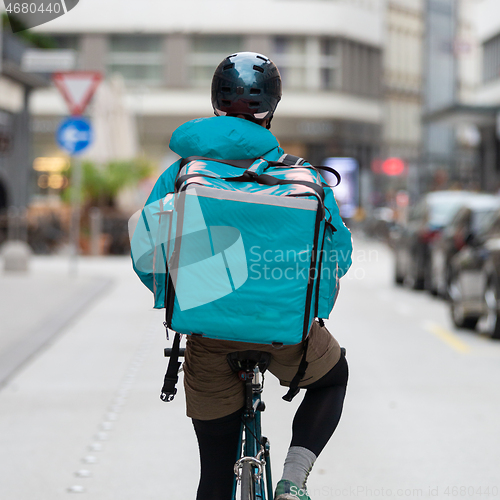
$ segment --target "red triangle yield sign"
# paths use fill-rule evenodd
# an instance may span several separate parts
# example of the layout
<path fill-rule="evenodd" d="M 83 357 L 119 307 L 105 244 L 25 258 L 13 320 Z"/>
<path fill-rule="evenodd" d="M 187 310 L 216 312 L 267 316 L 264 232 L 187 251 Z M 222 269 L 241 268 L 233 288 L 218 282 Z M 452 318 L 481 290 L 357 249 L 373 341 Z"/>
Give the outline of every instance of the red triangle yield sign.
<path fill-rule="evenodd" d="M 52 77 L 54 82 L 64 98 L 72 115 L 81 115 L 84 111 L 90 101 L 102 78 L 101 74 L 97 72 L 83 71 L 77 71 L 75 72 L 55 73 Z"/>

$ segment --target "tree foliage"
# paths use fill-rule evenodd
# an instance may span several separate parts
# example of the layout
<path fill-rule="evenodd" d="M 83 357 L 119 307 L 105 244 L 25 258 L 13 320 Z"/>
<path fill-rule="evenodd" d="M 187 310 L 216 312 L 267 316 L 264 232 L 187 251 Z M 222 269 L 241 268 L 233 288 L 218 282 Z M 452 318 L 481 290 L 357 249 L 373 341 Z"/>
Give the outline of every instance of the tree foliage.
<path fill-rule="evenodd" d="M 34 32 L 28 29 L 20 19 L 13 15 L 8 16 L 5 12 L 1 14 L 1 20 L 3 28 L 17 31 L 16 36 L 35 48 L 50 49 L 59 48 L 54 38 L 43 33 Z"/>
<path fill-rule="evenodd" d="M 106 206 L 113 206 L 117 195 L 124 188 L 138 185 L 143 180 L 151 176 L 154 171 L 154 166 L 146 159 L 140 158 L 135 160 L 125 161 L 112 161 L 100 167 L 91 161 L 83 161 L 81 166 L 82 172 L 82 176 L 80 198 L 83 203 L 89 206 L 105 207 Z M 74 189 L 70 182 L 70 187 L 65 190 L 63 194 L 63 199 L 69 202 L 75 194 Z M 73 163 L 68 173 L 71 180 L 74 167 Z"/>

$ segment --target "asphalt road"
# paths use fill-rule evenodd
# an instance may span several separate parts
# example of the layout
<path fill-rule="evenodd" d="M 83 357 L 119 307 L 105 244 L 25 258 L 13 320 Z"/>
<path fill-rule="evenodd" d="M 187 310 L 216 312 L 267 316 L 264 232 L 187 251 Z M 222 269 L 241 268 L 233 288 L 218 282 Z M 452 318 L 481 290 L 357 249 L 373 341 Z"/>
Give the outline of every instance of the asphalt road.
<path fill-rule="evenodd" d="M 397 288 L 392 283 L 392 255 L 381 243 L 355 239 L 354 266 L 342 281 L 340 297 L 327 325 L 346 349 L 350 367 L 350 380 L 343 418 L 332 440 L 318 460 L 308 481 L 311 499 L 358 498 L 468 498 L 500 498 L 500 421 L 500 344 L 468 331 L 453 330 L 445 303 L 423 293 Z M 166 364 L 161 354 L 165 344 L 161 312 L 151 310 L 152 298 L 133 274 L 127 259 L 90 259 L 81 263 L 80 271 L 84 277 L 107 277 L 114 282 L 0 390 L 0 499 L 5 500 L 60 500 L 76 495 L 93 500 L 194 499 L 199 471 L 196 442 L 190 421 L 185 417 L 182 386 L 174 402 L 165 404 L 158 399 Z M 290 437 L 291 419 L 300 399 L 289 404 L 280 399 L 285 392 L 270 375 L 263 395 L 268 407 L 263 417 L 264 432 L 271 438 L 274 479 L 278 480 Z"/>

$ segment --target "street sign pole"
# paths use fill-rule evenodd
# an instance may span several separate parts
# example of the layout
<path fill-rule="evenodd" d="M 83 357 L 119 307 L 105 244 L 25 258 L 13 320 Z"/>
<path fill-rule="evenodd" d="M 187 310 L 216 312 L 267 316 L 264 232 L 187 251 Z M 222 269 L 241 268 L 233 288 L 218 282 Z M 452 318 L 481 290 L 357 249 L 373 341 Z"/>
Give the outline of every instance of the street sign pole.
<path fill-rule="evenodd" d="M 82 170 L 81 161 L 77 158 L 73 156 L 71 161 L 72 165 L 71 182 L 73 189 L 71 203 L 70 237 L 70 245 L 71 249 L 70 258 L 70 274 L 76 277 L 78 270 L 78 262 L 81 218 L 81 197 L 82 175 Z"/>
<path fill-rule="evenodd" d="M 87 119 L 79 117 L 71 117 L 63 121 L 58 128 L 56 135 L 56 139 L 60 147 L 65 150 L 70 154 L 72 166 L 71 183 L 73 192 L 71 202 L 72 206 L 70 226 L 70 244 L 71 248 L 70 259 L 70 274 L 76 275 L 79 249 L 81 206 L 82 166 L 80 160 L 77 155 L 88 147 L 92 141 L 93 137 L 92 128 L 90 123 Z"/>
<path fill-rule="evenodd" d="M 77 155 L 88 147 L 92 141 L 92 127 L 87 119 L 79 117 L 71 117 L 63 121 L 57 130 L 56 139 L 60 147 L 70 153 L 72 161 L 72 168 L 71 183 L 73 190 L 71 204 L 72 202 L 72 210 L 70 226 L 70 244 L 71 248 L 70 265 L 70 274 L 76 275 L 79 250 L 81 208 L 82 165 Z"/>
<path fill-rule="evenodd" d="M 79 250 L 81 210 L 82 165 L 76 155 L 88 147 L 92 141 L 92 129 L 89 121 L 78 116 L 83 114 L 102 78 L 101 74 L 97 72 L 78 71 L 54 73 L 53 81 L 64 99 L 71 113 L 72 117 L 63 121 L 59 127 L 56 136 L 59 146 L 70 154 L 72 165 L 71 183 L 73 190 L 70 229 L 70 244 L 71 248 L 70 267 L 70 274 L 76 275 Z"/>

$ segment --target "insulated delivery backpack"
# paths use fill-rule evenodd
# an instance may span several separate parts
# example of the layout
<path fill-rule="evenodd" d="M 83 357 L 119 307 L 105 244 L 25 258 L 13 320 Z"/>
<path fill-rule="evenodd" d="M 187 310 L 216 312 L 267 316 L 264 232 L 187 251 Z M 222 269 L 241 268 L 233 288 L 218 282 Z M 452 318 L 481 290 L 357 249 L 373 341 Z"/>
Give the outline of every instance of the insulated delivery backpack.
<path fill-rule="evenodd" d="M 320 172 L 328 174 L 340 183 L 340 175 L 329 167 L 313 167 L 297 157 L 285 154 L 277 161 L 268 161 L 262 158 L 247 160 L 221 160 L 195 156 L 182 159 L 175 183 L 175 192 L 158 201 L 158 205 L 146 215 L 149 225 L 157 224 L 158 229 L 154 246 L 154 280 L 165 279 L 166 326 L 177 333 L 173 349 L 177 355 L 180 334 L 199 335 L 207 338 L 279 345 L 297 344 L 306 339 L 314 318 L 328 318 L 338 294 L 338 265 L 335 257 L 335 228 L 331 223 L 331 216 L 324 206 L 324 182 Z M 176 383 L 179 363 L 171 358 L 165 382 Z M 176 392 L 172 385 L 170 391 L 164 386 L 161 399 L 170 400 Z"/>

